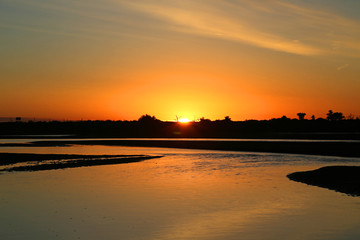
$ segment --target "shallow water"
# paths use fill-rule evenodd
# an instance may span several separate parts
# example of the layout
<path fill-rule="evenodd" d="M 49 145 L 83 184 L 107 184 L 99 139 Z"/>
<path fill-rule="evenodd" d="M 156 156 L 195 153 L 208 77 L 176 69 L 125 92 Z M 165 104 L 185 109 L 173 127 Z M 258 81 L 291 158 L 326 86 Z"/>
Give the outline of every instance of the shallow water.
<path fill-rule="evenodd" d="M 359 158 L 330 157 L 288 154 L 255 153 L 197 150 L 148 148 L 91 146 L 62 147 L 0 148 L 1 152 L 101 154 L 131 154 L 164 155 L 164 157 L 136 163 L 33 172 L 7 173 L 0 175 L 0 227 L 1 239 L 172 239 L 360 239 L 360 198 L 348 196 L 340 193 L 291 181 L 286 178 L 287 173 L 302 170 L 307 170 L 327 165 L 360 165 Z"/>

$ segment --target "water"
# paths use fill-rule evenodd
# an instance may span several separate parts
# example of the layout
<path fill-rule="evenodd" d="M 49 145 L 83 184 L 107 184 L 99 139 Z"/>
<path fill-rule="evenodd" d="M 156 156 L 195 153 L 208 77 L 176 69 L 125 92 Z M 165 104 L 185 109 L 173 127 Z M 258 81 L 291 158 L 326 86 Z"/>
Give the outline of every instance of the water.
<path fill-rule="evenodd" d="M 156 239 L 269 239 L 360 239 L 360 199 L 325 189 L 291 181 L 286 178 L 287 174 L 295 171 L 312 169 L 327 165 L 359 165 L 359 158 L 330 157 L 288 154 L 256 153 L 175 149 L 92 146 L 63 147 L 0 148 L 1 152 L 66 153 L 87 154 L 138 154 L 161 155 L 165 157 L 136 163 L 34 172 L 7 173 L 0 175 L 0 227 L 1 239 L 135 239 L 143 240 Z"/>

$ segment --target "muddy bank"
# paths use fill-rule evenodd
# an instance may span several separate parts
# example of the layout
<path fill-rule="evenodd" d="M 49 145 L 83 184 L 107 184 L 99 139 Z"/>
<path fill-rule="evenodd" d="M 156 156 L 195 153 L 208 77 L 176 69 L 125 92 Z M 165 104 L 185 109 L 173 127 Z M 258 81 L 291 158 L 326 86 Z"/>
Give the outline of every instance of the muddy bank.
<path fill-rule="evenodd" d="M 333 190 L 350 195 L 355 196 L 360 196 L 360 166 L 327 166 L 311 171 L 297 172 L 287 175 L 288 178 L 294 181 L 300 182 L 315 186 L 326 188 Z"/>
<path fill-rule="evenodd" d="M 24 162 L 35 161 L 39 162 L 49 160 L 55 160 L 76 159 L 90 159 L 88 160 L 99 158 L 112 158 L 116 157 L 120 158 L 125 157 L 142 157 L 146 155 L 90 155 L 68 154 L 43 154 L 21 153 L 0 153 L 0 166 L 2 165 L 6 165 L 19 163 Z"/>
<path fill-rule="evenodd" d="M 0 153 L 0 166 L 3 166 L 4 168 L 0 170 L 2 172 L 25 171 L 32 171 L 49 170 L 71 168 L 102 165 L 119 164 L 137 162 L 155 158 L 159 158 L 163 156 L 134 155 L 86 155 L 64 154 L 39 154 L 17 153 Z"/>

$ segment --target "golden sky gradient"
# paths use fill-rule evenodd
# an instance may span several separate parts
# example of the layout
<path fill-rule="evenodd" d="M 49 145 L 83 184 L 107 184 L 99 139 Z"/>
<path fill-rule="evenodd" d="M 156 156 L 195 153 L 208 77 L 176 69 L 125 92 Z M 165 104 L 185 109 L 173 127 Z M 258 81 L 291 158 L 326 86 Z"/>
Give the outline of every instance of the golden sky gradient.
<path fill-rule="evenodd" d="M 0 117 L 20 116 L 24 117 L 61 119 L 99 119 L 130 120 L 137 119 L 143 114 L 151 114 L 162 120 L 174 120 L 176 115 L 193 120 L 201 118 L 222 119 L 228 114 L 233 120 L 266 119 L 283 116 L 296 117 L 296 112 L 305 112 L 308 118 L 312 115 L 324 117 L 329 108 L 347 114 L 360 115 L 360 1 L 356 0 L 301 0 L 268 0 L 264 1 L 242 0 L 81 0 L 2 0 L 0 4 Z"/>

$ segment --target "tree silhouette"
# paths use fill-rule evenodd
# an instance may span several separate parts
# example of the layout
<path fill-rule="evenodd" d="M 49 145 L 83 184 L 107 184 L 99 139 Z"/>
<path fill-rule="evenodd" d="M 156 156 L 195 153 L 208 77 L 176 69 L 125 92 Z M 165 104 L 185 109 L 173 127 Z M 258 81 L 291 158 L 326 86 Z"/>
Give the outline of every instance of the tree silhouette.
<path fill-rule="evenodd" d="M 297 115 L 299 119 L 300 120 L 304 120 L 306 113 L 299 112 L 298 114 L 297 112 Z"/>
<path fill-rule="evenodd" d="M 200 123 L 207 123 L 205 122 L 209 123 L 212 121 L 209 119 L 204 118 L 206 117 L 202 117 L 199 119 Z"/>
<path fill-rule="evenodd" d="M 329 110 L 327 114 L 327 119 L 330 120 L 331 120 L 333 115 L 333 111 L 331 110 Z"/>
<path fill-rule="evenodd" d="M 329 110 L 327 114 L 327 120 L 332 121 L 339 121 L 343 119 L 344 119 L 344 117 L 343 113 L 339 112 L 334 112 L 331 110 Z"/>
<path fill-rule="evenodd" d="M 231 118 L 229 116 L 225 116 L 223 120 L 225 122 L 232 122 Z"/>
<path fill-rule="evenodd" d="M 160 120 L 155 117 L 156 116 L 151 116 L 147 114 L 143 115 L 138 119 L 138 122 L 144 123 L 148 123 L 160 121 Z"/>

